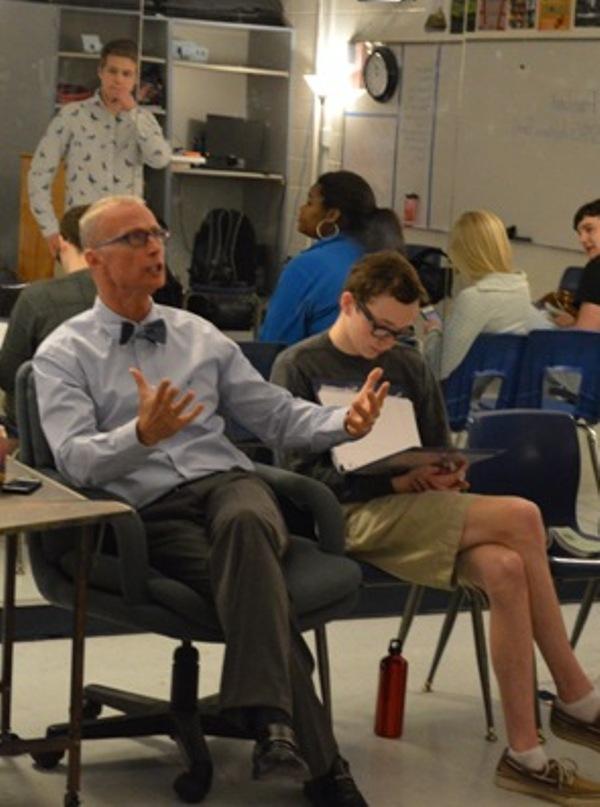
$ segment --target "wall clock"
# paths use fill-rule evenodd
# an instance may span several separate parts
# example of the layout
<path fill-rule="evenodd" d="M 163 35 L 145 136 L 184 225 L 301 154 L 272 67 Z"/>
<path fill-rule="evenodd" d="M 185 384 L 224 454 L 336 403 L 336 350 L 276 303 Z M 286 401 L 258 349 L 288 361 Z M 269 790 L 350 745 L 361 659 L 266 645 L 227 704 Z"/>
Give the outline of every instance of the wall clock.
<path fill-rule="evenodd" d="M 384 46 L 376 46 L 366 60 L 363 70 L 363 79 L 366 90 L 373 99 L 379 102 L 387 102 L 393 95 L 398 83 L 400 72 L 396 57 L 391 48 Z"/>

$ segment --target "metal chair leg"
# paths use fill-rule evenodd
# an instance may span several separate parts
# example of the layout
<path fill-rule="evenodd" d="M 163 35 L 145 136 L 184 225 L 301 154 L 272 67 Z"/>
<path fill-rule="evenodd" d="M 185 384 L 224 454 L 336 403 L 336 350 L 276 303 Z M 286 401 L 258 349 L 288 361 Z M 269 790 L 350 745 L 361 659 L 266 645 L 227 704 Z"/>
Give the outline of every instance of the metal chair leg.
<path fill-rule="evenodd" d="M 432 662 L 426 681 L 423 688 L 427 693 L 431 691 L 434 677 L 456 619 L 458 613 L 465 597 L 465 591 L 461 588 L 457 588 L 452 594 L 450 599 Z"/>
<path fill-rule="evenodd" d="M 421 603 L 425 587 L 414 583 L 409 590 L 400 623 L 398 634 L 398 639 L 403 645 L 405 642 L 414 618 L 417 614 Z"/>
<path fill-rule="evenodd" d="M 326 629 L 324 625 L 318 627 L 314 630 L 316 654 L 317 666 L 321 692 L 322 701 L 330 721 L 333 722 L 332 707 L 331 680 Z"/>
<path fill-rule="evenodd" d="M 590 580 L 587 584 L 570 638 L 570 645 L 575 648 L 582 632 L 599 589 L 600 589 L 600 579 Z"/>
<path fill-rule="evenodd" d="M 479 674 L 487 728 L 485 737 L 489 741 L 497 741 L 497 736 L 495 729 L 493 714 L 488 659 L 482 611 L 483 603 L 483 598 L 479 591 L 470 591 L 469 596 L 471 603 L 471 613 L 476 656 Z"/>
<path fill-rule="evenodd" d="M 587 439 L 591 463 L 598 492 L 600 495 L 600 456 L 598 446 L 598 440 L 595 429 L 590 424 L 583 420 L 578 420 L 577 426 L 585 431 Z"/>
<path fill-rule="evenodd" d="M 537 664 L 534 650 L 533 657 L 533 674 L 534 682 L 533 680 L 534 690 L 534 713 L 537 733 L 540 744 L 545 744 L 546 738 L 543 729 L 540 705 L 540 701 L 538 695 L 538 687 Z"/>

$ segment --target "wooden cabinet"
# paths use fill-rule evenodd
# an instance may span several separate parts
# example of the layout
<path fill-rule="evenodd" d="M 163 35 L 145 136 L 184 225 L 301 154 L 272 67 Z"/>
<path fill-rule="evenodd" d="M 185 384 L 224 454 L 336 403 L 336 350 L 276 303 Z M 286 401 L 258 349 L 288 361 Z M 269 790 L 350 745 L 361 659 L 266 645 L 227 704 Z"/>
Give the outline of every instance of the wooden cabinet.
<path fill-rule="evenodd" d="M 32 158 L 32 154 L 20 154 L 20 200 L 19 223 L 18 272 L 20 280 L 27 282 L 52 277 L 54 272 L 54 261 L 50 253 L 37 223 L 30 210 L 27 186 L 27 178 Z M 62 216 L 64 209 L 64 170 L 61 165 L 53 184 L 53 204 L 58 216 Z"/>

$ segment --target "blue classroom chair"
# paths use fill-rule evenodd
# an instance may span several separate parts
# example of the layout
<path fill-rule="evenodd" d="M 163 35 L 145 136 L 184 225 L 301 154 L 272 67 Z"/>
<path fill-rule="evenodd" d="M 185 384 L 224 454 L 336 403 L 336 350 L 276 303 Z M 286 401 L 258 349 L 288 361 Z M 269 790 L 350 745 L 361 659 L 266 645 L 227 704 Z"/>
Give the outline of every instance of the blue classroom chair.
<path fill-rule="evenodd" d="M 562 411 L 572 415 L 586 435 L 597 486 L 600 493 L 600 464 L 595 426 L 600 422 L 600 333 L 580 330 L 542 330 L 531 332 L 523 358 L 515 406 L 522 408 L 533 408 Z"/>
<path fill-rule="evenodd" d="M 465 430 L 471 414 L 481 408 L 505 409 L 514 406 L 518 386 L 521 363 L 527 340 L 527 336 L 512 334 L 480 334 L 461 363 L 442 384 L 443 391 L 450 427 L 455 433 Z M 500 381 L 500 390 L 492 404 L 486 392 L 494 381 Z"/>

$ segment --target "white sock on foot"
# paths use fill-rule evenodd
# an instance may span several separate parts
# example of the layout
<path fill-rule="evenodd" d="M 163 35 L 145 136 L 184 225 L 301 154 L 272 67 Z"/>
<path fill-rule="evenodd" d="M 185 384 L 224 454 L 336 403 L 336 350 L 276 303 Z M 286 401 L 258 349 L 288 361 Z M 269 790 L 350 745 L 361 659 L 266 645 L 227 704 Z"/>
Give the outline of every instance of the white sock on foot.
<path fill-rule="evenodd" d="M 557 697 L 556 702 L 559 708 L 571 716 L 588 723 L 594 722 L 600 714 L 600 692 L 595 686 L 587 695 L 573 702 L 565 703 Z"/>
<path fill-rule="evenodd" d="M 542 771 L 548 762 L 548 758 L 541 745 L 538 744 L 532 748 L 521 752 L 516 751 L 509 747 L 508 750 L 508 755 L 521 765 L 531 770 L 538 771 Z"/>

